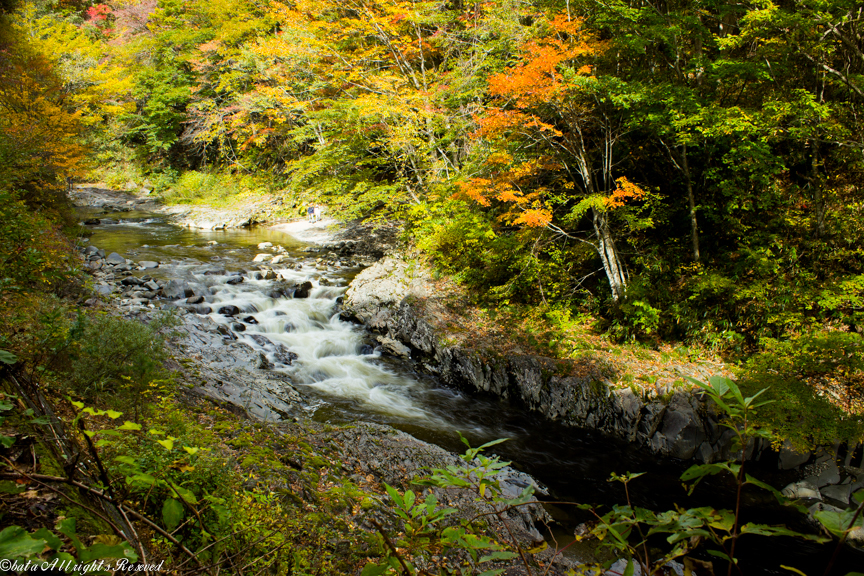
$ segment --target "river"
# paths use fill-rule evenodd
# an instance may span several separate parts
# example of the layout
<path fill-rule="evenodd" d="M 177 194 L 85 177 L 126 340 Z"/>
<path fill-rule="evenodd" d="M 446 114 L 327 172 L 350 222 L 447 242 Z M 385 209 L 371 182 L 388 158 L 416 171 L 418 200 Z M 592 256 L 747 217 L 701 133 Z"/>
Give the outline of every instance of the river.
<path fill-rule="evenodd" d="M 648 472 L 631 485 L 631 494 L 637 505 L 662 511 L 677 505 L 728 507 L 734 506 L 732 486 L 720 481 L 706 482 L 688 499 L 677 476 L 688 466 L 684 462 L 660 459 L 623 442 L 614 441 L 588 431 L 565 428 L 494 399 L 466 395 L 416 371 L 413 364 L 370 350 L 374 342 L 363 328 L 340 319 L 337 302 L 360 267 L 347 266 L 316 268 L 316 248 L 284 233 L 263 227 L 214 231 L 193 230 L 176 226 L 158 214 L 127 212 L 100 216 L 100 225 L 86 226 L 90 244 L 138 261 L 160 261 L 160 267 L 146 272 L 155 278 L 180 279 L 209 288 L 210 317 L 217 323 L 232 325 L 246 318 L 236 336 L 256 349 L 266 352 L 255 336 L 262 336 L 298 355 L 290 366 L 275 367 L 306 393 L 308 415 L 315 420 L 336 423 L 364 420 L 392 425 L 416 437 L 461 453 L 458 430 L 474 445 L 500 437 L 509 440 L 496 446 L 494 451 L 550 488 L 550 498 L 607 505 L 625 500 L 621 485 L 606 481 L 612 472 Z M 789 574 L 779 564 L 793 565 L 807 574 L 821 574 L 831 553 L 829 548 L 790 539 L 744 537 L 739 547 L 745 574 Z M 314 284 L 308 298 L 272 298 L 270 280 L 255 279 L 253 260 L 262 241 L 285 247 L 286 262 L 271 267 L 286 279 Z M 748 496 L 748 516 L 763 522 L 783 522 L 795 529 L 807 529 L 800 517 L 773 506 L 771 498 L 755 493 Z M 570 543 L 572 526 L 588 517 L 571 514 L 563 507 L 548 507 L 566 528 L 555 532 L 561 544 Z M 753 463 L 760 476 L 780 487 L 792 477 L 776 472 L 776 465 Z M 864 556 L 846 552 L 836 575 L 864 566 Z M 243 312 L 234 319 L 218 312 L 224 306 L 236 306 Z M 226 274 L 246 271 L 243 283 L 231 285 Z M 573 545 L 567 552 L 577 558 L 584 557 L 585 550 Z"/>

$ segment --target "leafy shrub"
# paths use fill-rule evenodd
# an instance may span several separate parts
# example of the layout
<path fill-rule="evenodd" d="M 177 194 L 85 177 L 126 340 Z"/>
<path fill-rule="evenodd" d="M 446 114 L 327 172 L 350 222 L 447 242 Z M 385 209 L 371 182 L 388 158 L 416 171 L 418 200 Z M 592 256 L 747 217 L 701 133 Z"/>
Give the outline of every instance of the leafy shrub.
<path fill-rule="evenodd" d="M 110 394 L 116 401 L 116 406 L 124 410 L 131 408 L 135 410 L 136 416 L 152 393 L 156 384 L 167 377 L 163 364 L 167 357 L 162 329 L 173 324 L 174 318 L 169 315 L 162 315 L 150 324 L 128 320 L 110 315 L 99 315 L 94 317 L 82 316 L 77 319 L 72 335 L 75 344 L 70 349 L 69 384 L 76 393 L 87 399 L 92 400 L 103 394 Z"/>

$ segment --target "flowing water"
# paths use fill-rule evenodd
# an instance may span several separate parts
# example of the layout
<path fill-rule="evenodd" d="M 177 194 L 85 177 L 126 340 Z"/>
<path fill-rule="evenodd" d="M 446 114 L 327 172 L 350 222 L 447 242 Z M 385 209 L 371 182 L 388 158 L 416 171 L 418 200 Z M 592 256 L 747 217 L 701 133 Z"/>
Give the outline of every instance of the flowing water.
<path fill-rule="evenodd" d="M 217 323 L 232 325 L 245 318 L 244 329 L 237 337 L 273 360 L 278 352 L 271 343 L 283 346 L 298 356 L 290 365 L 273 364 L 311 399 L 307 408 L 314 419 L 338 423 L 363 420 L 390 424 L 419 438 L 458 452 L 463 450 L 456 431 L 465 435 L 473 445 L 497 438 L 509 438 L 494 451 L 548 486 L 556 499 L 602 504 L 624 501 L 621 485 L 606 481 L 612 472 L 640 471 L 649 473 L 632 484 L 631 494 L 638 505 L 664 511 L 674 505 L 732 507 L 734 494 L 730 486 L 717 481 L 698 488 L 696 498 L 687 499 L 678 479 L 687 464 L 646 455 L 630 446 L 589 432 L 560 426 L 490 398 L 469 396 L 414 371 L 412 364 L 381 355 L 364 329 L 339 319 L 337 301 L 359 268 L 340 267 L 323 270 L 315 266 L 315 252 L 306 252 L 308 245 L 283 233 L 267 229 L 215 231 L 190 230 L 169 224 L 161 217 L 143 213 L 121 213 L 104 218 L 99 226 L 89 227 L 91 244 L 138 261 L 157 260 L 161 267 L 147 272 L 155 278 L 180 278 L 209 290 L 210 317 Z M 789 563 L 810 574 L 820 573 L 831 552 L 824 548 L 787 539 L 744 539 L 740 548 L 750 574 L 789 574 L 778 566 Z M 275 273 L 298 283 L 312 281 L 313 287 L 308 298 L 271 297 L 274 282 L 255 278 L 253 259 L 260 241 L 283 246 L 290 261 L 272 266 Z M 803 530 L 801 519 L 778 510 L 756 494 L 750 497 L 751 514 L 761 521 L 783 522 Z M 568 513 L 565 507 L 550 507 L 550 511 L 568 526 L 588 518 Z M 777 485 L 790 480 L 766 467 L 762 471 Z M 233 318 L 218 312 L 225 306 L 237 306 L 242 312 Z M 234 285 L 226 282 L 239 272 L 244 272 L 244 282 Z M 849 569 L 863 558 L 846 554 Z M 573 538 L 559 532 L 564 544 Z M 576 558 L 583 553 L 573 546 Z"/>

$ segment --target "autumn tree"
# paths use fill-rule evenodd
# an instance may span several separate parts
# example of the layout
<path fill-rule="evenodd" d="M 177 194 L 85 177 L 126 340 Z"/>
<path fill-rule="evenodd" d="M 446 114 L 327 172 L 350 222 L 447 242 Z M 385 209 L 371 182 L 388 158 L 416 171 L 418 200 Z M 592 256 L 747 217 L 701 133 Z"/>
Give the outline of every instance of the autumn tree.
<path fill-rule="evenodd" d="M 514 209 L 512 223 L 530 226 L 545 226 L 564 236 L 586 214 L 590 216 L 594 234 L 593 244 L 602 262 L 614 301 L 621 300 L 625 296 L 628 274 L 617 250 L 608 214 L 628 199 L 642 196 L 642 190 L 617 171 L 616 145 L 627 132 L 627 126 L 617 112 L 616 87 L 593 75 L 591 61 L 605 47 L 583 28 L 583 21 L 558 13 L 537 23 L 538 35 L 521 43 L 517 63 L 505 71 L 489 76 L 489 92 L 493 99 L 490 108 L 477 119 L 479 127 L 476 134 L 481 147 L 487 147 L 483 169 L 485 175 L 470 178 L 460 186 L 467 196 L 486 205 L 491 199 L 510 204 Z M 562 214 L 556 218 L 554 212 L 557 207 Z"/>

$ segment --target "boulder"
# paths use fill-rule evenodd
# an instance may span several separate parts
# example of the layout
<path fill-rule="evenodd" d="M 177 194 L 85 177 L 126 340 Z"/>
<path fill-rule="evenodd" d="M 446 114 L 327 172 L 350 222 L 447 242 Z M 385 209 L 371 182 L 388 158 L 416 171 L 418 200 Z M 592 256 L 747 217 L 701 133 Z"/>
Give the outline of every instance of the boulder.
<path fill-rule="evenodd" d="M 162 293 L 164 297 L 174 300 L 177 300 L 183 298 L 187 298 L 193 295 L 194 291 L 190 288 L 186 282 L 172 278 L 162 289 Z"/>
<path fill-rule="evenodd" d="M 244 332 L 246 329 L 245 325 L 244 325 L 240 323 L 234 323 L 233 322 L 232 327 L 235 332 Z"/>
<path fill-rule="evenodd" d="M 106 262 L 113 265 L 121 265 L 126 263 L 126 259 L 117 253 L 113 252 L 106 257 Z"/>
<path fill-rule="evenodd" d="M 293 298 L 308 298 L 313 287 L 312 282 L 306 281 L 299 286 L 294 293 Z"/>
<path fill-rule="evenodd" d="M 270 260 L 274 257 L 272 254 L 271 254 L 262 253 L 258 254 L 254 257 L 253 262 L 264 262 Z"/>
<path fill-rule="evenodd" d="M 145 269 L 154 269 L 159 267 L 159 263 L 154 261 L 141 261 L 138 263 L 140 268 Z"/>
<path fill-rule="evenodd" d="M 226 284 L 231 285 L 237 285 L 244 282 L 244 277 L 242 276 L 233 276 L 226 281 Z"/>
<path fill-rule="evenodd" d="M 97 218 L 90 218 L 92 219 L 88 219 L 83 222 L 84 224 L 89 226 L 94 225 L 98 225 L 102 222 Z"/>
<path fill-rule="evenodd" d="M 199 295 L 200 296 L 192 296 L 187 298 L 186 301 L 187 304 L 200 304 L 204 302 L 204 297 Z"/>
<path fill-rule="evenodd" d="M 127 286 L 140 286 L 146 283 L 139 278 L 134 276 L 128 276 L 121 281 L 121 284 Z"/>
<path fill-rule="evenodd" d="M 240 313 L 240 309 L 234 305 L 227 305 L 218 309 L 218 313 L 227 316 L 234 316 Z"/>
<path fill-rule="evenodd" d="M 850 501 L 851 486 L 847 484 L 848 485 L 838 485 L 826 486 L 820 490 L 823 497 L 832 500 L 840 502 L 844 505 L 848 505 Z"/>
<path fill-rule="evenodd" d="M 381 344 L 383 351 L 393 356 L 409 359 L 411 351 L 409 348 L 397 340 L 388 337 L 380 336 L 376 340 Z"/>
<path fill-rule="evenodd" d="M 259 323 L 255 317 L 250 315 L 244 318 L 243 317 L 243 322 L 247 324 L 253 325 L 257 325 Z"/>
<path fill-rule="evenodd" d="M 810 459 L 811 455 L 809 451 L 797 451 L 788 440 L 786 440 L 780 450 L 778 462 L 778 467 L 782 470 L 788 470 L 796 468 L 804 464 Z"/>
<path fill-rule="evenodd" d="M 258 249 L 261 250 L 269 248 L 270 248 L 274 245 L 270 242 L 262 242 L 257 245 Z"/>
<path fill-rule="evenodd" d="M 158 291 L 160 287 L 159 287 L 158 283 L 152 280 L 149 281 L 144 283 L 144 287 L 151 291 Z"/>
<path fill-rule="evenodd" d="M 784 496 L 791 499 L 813 499 L 821 501 L 822 500 L 822 496 L 818 488 L 813 482 L 806 480 L 802 480 L 788 485 L 781 491 Z"/>

